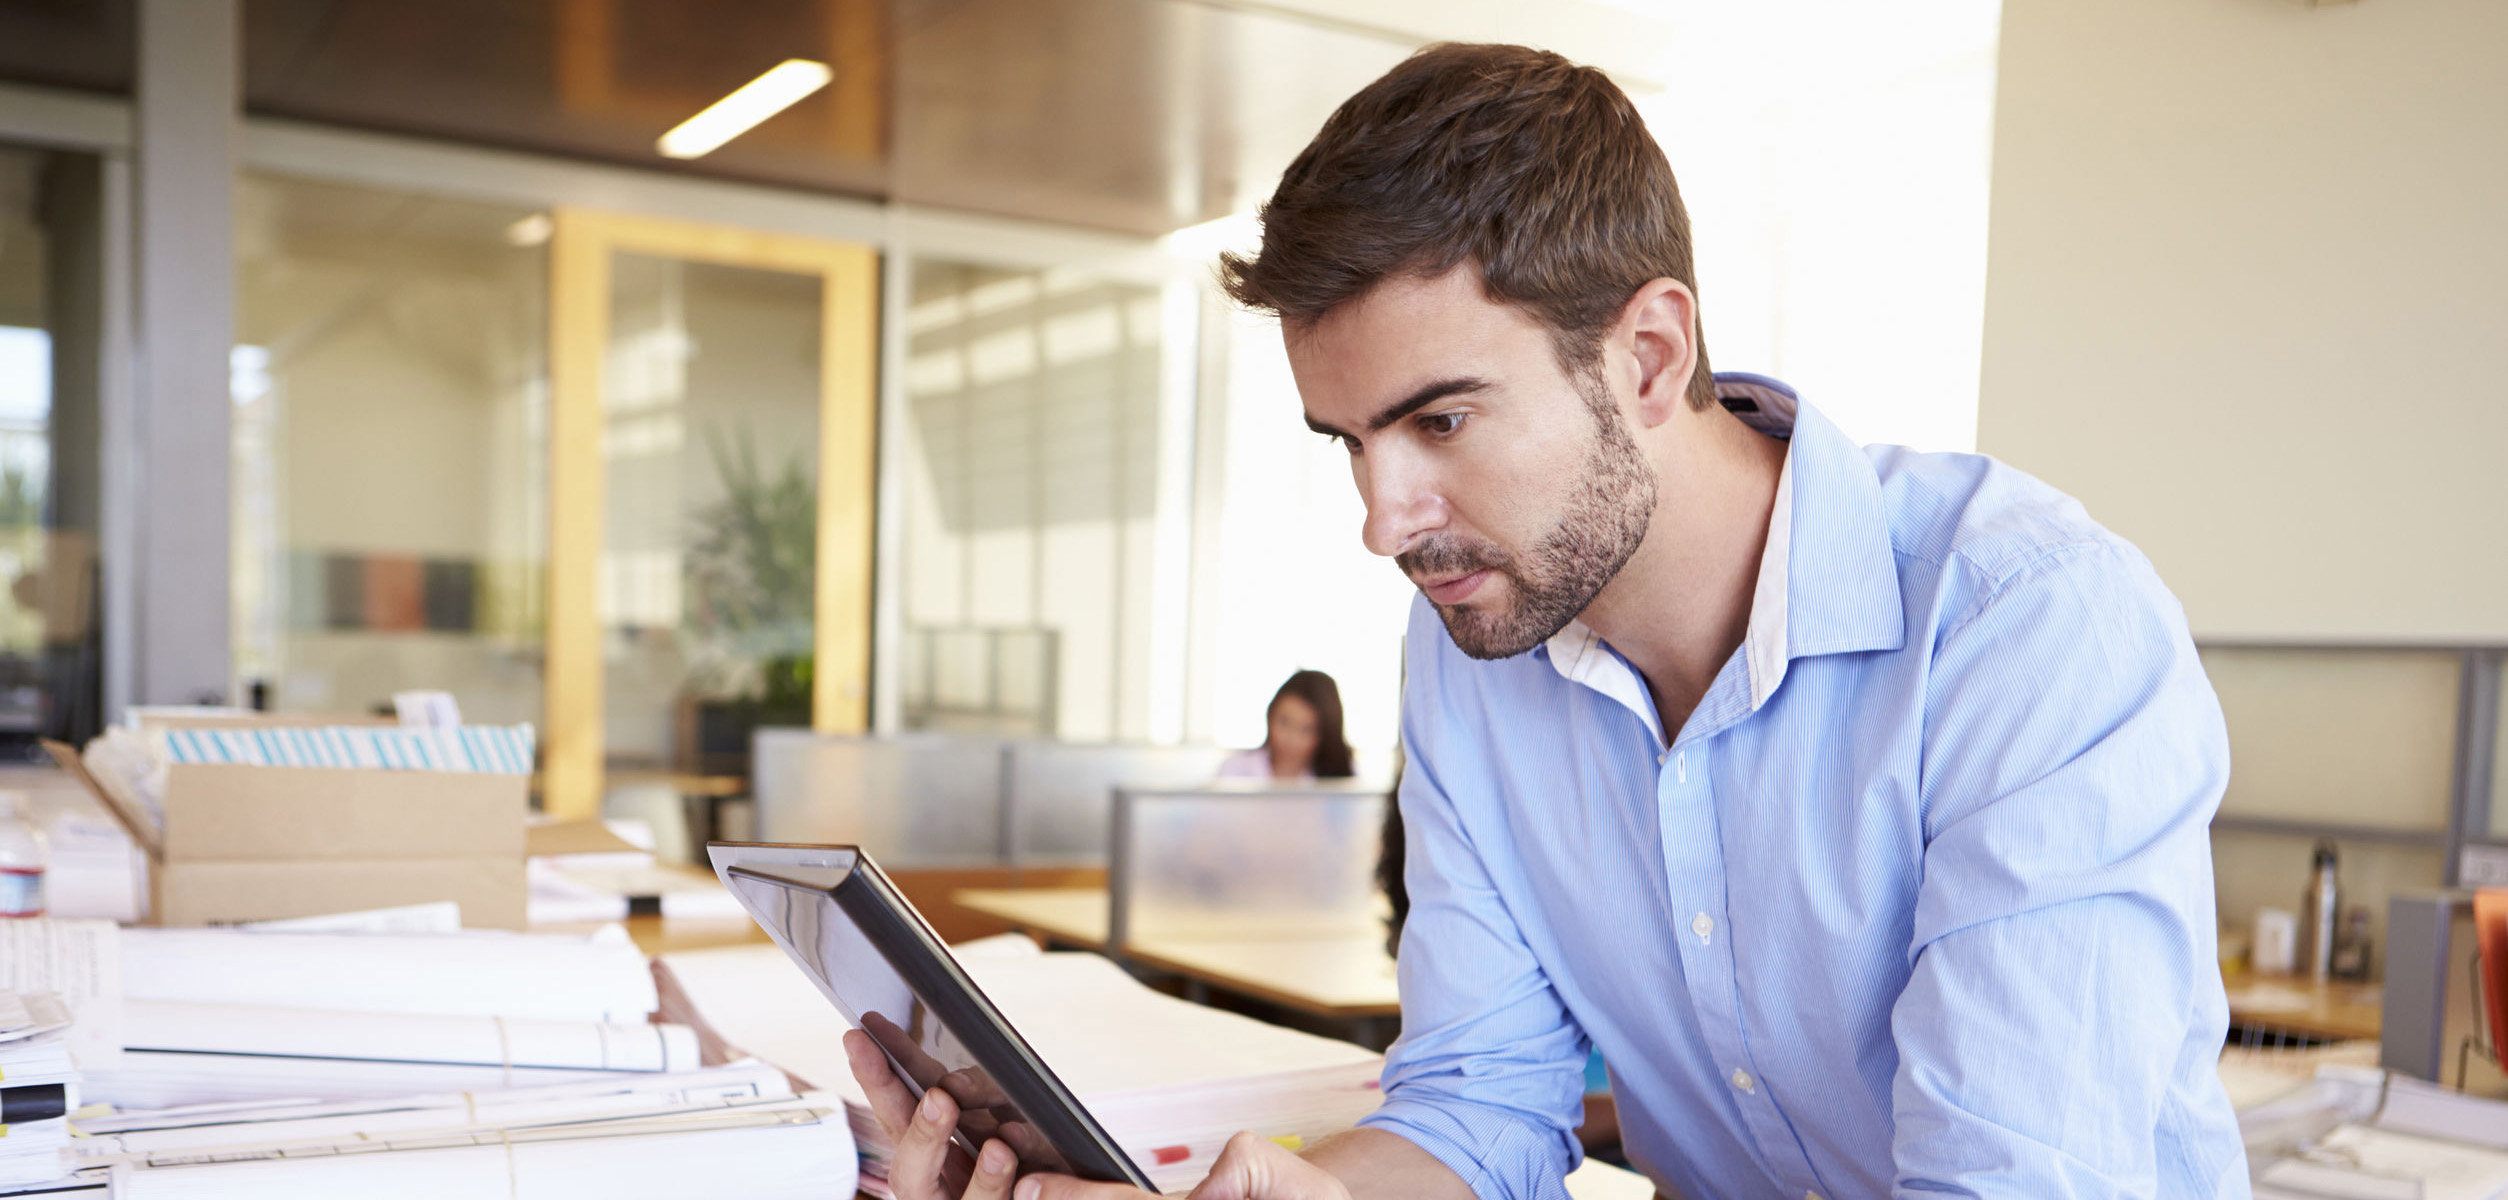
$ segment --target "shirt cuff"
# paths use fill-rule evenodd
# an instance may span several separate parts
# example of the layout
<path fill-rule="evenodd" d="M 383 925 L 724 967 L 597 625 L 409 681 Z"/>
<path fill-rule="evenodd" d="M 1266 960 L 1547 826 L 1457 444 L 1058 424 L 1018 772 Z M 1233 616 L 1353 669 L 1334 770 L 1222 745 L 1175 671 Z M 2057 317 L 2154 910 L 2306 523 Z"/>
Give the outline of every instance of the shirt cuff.
<path fill-rule="evenodd" d="M 1391 1099 L 1359 1123 L 1361 1127 L 1381 1129 L 1408 1139 L 1460 1176 L 1480 1200 L 1570 1200 L 1563 1178 L 1581 1162 L 1582 1148 L 1572 1140 L 1546 1142 L 1521 1122 L 1502 1113 L 1469 1105 L 1448 1107 L 1415 1100 Z"/>

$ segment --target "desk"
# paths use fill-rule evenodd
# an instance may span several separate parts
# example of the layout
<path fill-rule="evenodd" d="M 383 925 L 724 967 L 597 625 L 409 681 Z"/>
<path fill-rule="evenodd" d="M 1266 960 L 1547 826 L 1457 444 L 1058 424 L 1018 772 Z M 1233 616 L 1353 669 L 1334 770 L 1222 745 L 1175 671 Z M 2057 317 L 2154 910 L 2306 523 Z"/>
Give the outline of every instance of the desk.
<path fill-rule="evenodd" d="M 1221 988 L 1318 1017 L 1359 1022 L 1365 1035 L 1381 1034 L 1376 1023 L 1400 1014 L 1393 962 L 1385 950 L 1382 930 L 1367 925 L 1342 929 L 1284 930 L 1235 926 L 1135 938 L 1118 951 L 1107 948 L 1108 892 L 1099 888 L 1046 888 L 1042 889 L 962 889 L 953 895 L 959 905 L 1003 920 L 1050 943 L 1099 951 L 1180 976 L 1195 985 Z"/>
<path fill-rule="evenodd" d="M 1121 951 L 1124 957 L 1192 979 L 1320 1016 L 1351 1019 L 1386 1018 L 1400 1015 L 1393 960 L 1386 954 L 1380 932 L 1324 937 L 1210 937 L 1150 939 L 1132 943 Z"/>
<path fill-rule="evenodd" d="M 772 941 L 762 929 L 749 918 L 687 917 L 670 918 L 656 914 L 631 915 L 620 921 L 575 921 L 532 924 L 529 932 L 586 935 L 611 924 L 623 924 L 632 942 L 648 958 L 694 950 Z"/>
<path fill-rule="evenodd" d="M 1016 929 L 1046 941 L 1092 951 L 1105 951 L 1109 924 L 1108 891 L 1100 886 L 1065 888 L 963 888 L 952 893 L 954 900 L 962 907 L 1009 922 Z"/>
<path fill-rule="evenodd" d="M 2269 1035 L 2276 1032 L 2329 1040 L 2379 1039 L 2382 1023 L 2382 988 L 2375 984 L 2340 982 L 2317 983 L 2303 977 L 2256 974 L 2245 970 L 2224 973 L 2232 1025 Z"/>

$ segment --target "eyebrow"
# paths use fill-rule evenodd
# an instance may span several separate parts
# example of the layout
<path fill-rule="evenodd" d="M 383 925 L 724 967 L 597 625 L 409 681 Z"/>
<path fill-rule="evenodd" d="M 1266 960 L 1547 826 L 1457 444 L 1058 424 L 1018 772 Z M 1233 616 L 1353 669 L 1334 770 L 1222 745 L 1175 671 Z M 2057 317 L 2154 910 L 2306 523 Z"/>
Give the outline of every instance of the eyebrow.
<path fill-rule="evenodd" d="M 1373 433 L 1382 430 L 1431 403 L 1450 396 L 1478 392 L 1491 386 L 1488 380 L 1471 376 L 1460 376 L 1433 381 L 1418 388 L 1404 398 L 1378 411 L 1366 423 L 1366 432 Z M 1306 415 L 1306 424 L 1314 432 L 1329 437 L 1349 437 L 1344 431 L 1318 421 L 1311 415 Z"/>

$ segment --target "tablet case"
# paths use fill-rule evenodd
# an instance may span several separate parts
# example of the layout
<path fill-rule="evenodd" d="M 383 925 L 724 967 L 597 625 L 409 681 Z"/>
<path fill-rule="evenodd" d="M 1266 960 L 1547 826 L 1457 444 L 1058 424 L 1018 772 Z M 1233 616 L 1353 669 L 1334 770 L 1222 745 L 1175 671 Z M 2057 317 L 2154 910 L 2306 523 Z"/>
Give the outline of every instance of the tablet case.
<path fill-rule="evenodd" d="M 895 1006 L 894 998 L 866 994 L 900 983 L 1016 1110 L 1010 1116 L 1033 1128 L 1062 1161 L 1057 1164 L 1008 1137 L 1026 1169 L 1066 1171 L 1083 1179 L 1128 1183 L 1154 1192 L 1155 1188 L 967 975 L 925 921 L 865 852 L 856 847 L 715 842 L 707 850 L 719 877 L 749 913 L 853 1025 L 863 1028 L 864 1014 Z M 974 1151 L 999 1115 L 962 1103 L 960 1133 Z M 811 923 L 832 912 L 858 939 L 816 930 Z M 913 1090 L 922 1090 L 892 1049 L 891 1065 Z M 866 946 L 880 962 L 850 961 L 863 956 Z M 849 961 L 822 961 L 833 954 Z"/>

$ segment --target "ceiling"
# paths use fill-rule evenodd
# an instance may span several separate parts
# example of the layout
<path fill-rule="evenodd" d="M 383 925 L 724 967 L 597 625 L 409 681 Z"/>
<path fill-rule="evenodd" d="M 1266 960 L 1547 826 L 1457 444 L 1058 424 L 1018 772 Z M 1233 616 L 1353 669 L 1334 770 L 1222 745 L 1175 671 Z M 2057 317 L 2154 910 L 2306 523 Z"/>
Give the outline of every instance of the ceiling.
<path fill-rule="evenodd" d="M 1337 103 L 1427 39 L 1400 29 L 1321 17 L 1290 4 L 1218 0 L 324 0 L 243 0 L 245 105 L 253 113 L 1138 234 L 1158 234 L 1251 207 Z M 126 93 L 132 76 L 133 0 L 0 0 L 0 79 Z M 661 132 L 788 56 L 829 61 L 835 83 L 694 164 L 663 159 L 652 148 Z"/>

